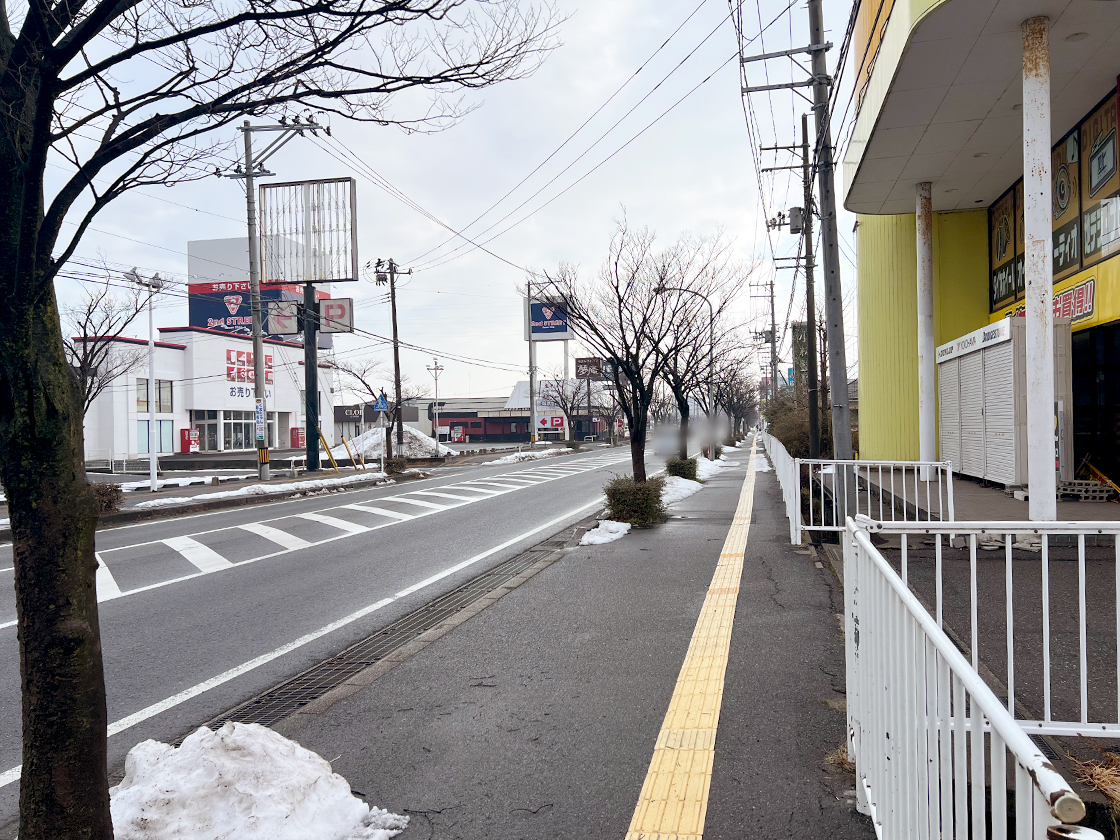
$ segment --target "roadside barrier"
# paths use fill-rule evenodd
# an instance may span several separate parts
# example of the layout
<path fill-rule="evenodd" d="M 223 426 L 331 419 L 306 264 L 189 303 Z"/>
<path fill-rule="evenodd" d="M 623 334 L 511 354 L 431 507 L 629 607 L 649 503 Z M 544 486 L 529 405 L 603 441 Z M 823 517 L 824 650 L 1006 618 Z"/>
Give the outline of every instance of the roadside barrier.
<path fill-rule="evenodd" d="M 1027 840 L 1059 837 L 1104 840 L 1099 832 L 1075 825 L 1085 817 L 1085 805 L 963 655 L 870 540 L 870 533 L 878 524 L 847 519 L 844 537 L 844 570 L 847 701 L 849 759 L 855 762 L 857 807 L 872 817 L 879 838 L 983 838 Z M 951 523 L 953 533 L 967 532 L 962 523 Z M 1013 774 L 1010 790 L 1007 782 L 1009 769 Z"/>

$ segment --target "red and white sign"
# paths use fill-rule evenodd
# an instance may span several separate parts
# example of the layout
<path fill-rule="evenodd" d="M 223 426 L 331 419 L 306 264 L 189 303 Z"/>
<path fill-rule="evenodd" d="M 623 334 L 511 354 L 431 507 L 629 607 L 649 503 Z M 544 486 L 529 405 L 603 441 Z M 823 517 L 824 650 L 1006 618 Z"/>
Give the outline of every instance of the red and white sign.
<path fill-rule="evenodd" d="M 555 430 L 565 428 L 564 415 L 554 415 L 550 416 L 537 416 L 537 428 L 544 430 L 551 429 Z"/>
<path fill-rule="evenodd" d="M 226 356 L 226 371 L 227 381 L 234 382 L 255 382 L 254 354 L 250 351 L 227 349 Z M 265 384 L 273 384 L 273 359 L 272 355 L 265 354 Z"/>
<path fill-rule="evenodd" d="M 353 332 L 353 299 L 332 298 L 320 302 L 320 332 L 327 333 Z"/>

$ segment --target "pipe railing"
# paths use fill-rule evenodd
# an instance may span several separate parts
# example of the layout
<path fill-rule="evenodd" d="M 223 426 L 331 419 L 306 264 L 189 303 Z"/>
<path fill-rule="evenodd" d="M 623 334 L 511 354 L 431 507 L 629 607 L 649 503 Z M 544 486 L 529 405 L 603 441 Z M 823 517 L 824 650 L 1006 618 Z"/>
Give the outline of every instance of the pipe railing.
<path fill-rule="evenodd" d="M 871 542 L 865 523 L 846 522 L 844 575 L 849 755 L 856 765 L 857 807 L 872 817 L 879 838 L 948 838 L 1040 840 L 1051 836 L 1101 840 L 1101 833 L 1075 825 L 1085 817 L 1085 805 Z"/>

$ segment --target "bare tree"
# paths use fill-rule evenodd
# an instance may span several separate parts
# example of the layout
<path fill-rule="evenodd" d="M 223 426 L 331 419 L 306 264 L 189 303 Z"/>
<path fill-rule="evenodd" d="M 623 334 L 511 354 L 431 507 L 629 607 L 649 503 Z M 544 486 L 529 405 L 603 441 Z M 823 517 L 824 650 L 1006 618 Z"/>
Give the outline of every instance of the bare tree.
<path fill-rule="evenodd" d="M 63 344 L 68 361 L 78 380 L 82 416 L 86 414 L 94 401 L 113 380 L 127 376 L 140 368 L 146 359 L 147 350 L 121 341 L 125 332 L 141 314 L 155 293 L 139 286 L 124 293 L 116 292 L 107 283 L 86 287 L 79 302 L 65 307 L 63 311 Z"/>
<path fill-rule="evenodd" d="M 83 473 L 82 399 L 64 350 L 54 280 L 99 212 L 129 189 L 203 177 L 233 141 L 233 130 L 209 140 L 241 116 L 310 109 L 410 130 L 433 130 L 451 123 L 466 111 L 449 94 L 527 75 L 554 44 L 555 14 L 530 0 L 466 3 L 459 0 L 332 0 L 220 3 L 215 0 L 31 0 L 0 6 L 0 291 L 0 476 L 7 494 L 13 539 L 23 701 L 23 752 L 19 835 L 27 840 L 49 837 L 111 838 L 106 762 L 106 706 L 95 587 L 96 501 Z M 391 110 L 395 93 L 426 90 L 432 105 L 412 116 Z M 46 181 L 48 161 L 70 171 Z"/>
<path fill-rule="evenodd" d="M 342 360 L 335 358 L 332 362 L 334 366 L 343 376 L 350 389 L 357 394 L 363 402 L 376 402 L 379 397 L 385 397 L 385 389 L 392 381 L 392 371 L 384 367 L 384 362 L 374 357 L 358 357 L 360 358 Z M 406 375 L 401 376 L 402 405 L 421 398 L 426 395 L 426 390 L 411 383 Z M 390 409 L 386 425 L 390 430 L 397 420 L 401 409 L 394 401 L 386 397 Z M 393 458 L 393 435 L 385 434 L 385 458 Z"/>
<path fill-rule="evenodd" d="M 741 351 L 739 353 L 726 355 L 717 369 L 715 380 L 715 406 L 726 413 L 730 421 L 732 435 L 745 433 L 746 426 L 754 422 L 758 416 L 758 385 L 749 374 L 754 364 L 754 358 L 749 352 Z"/>
<path fill-rule="evenodd" d="M 562 368 L 556 368 L 547 372 L 551 379 L 544 379 L 539 382 L 539 394 L 542 404 L 560 409 L 565 417 L 567 428 L 567 439 L 571 441 L 574 437 L 574 423 L 579 407 L 581 388 L 582 383 L 578 380 L 564 378 Z"/>
<path fill-rule="evenodd" d="M 669 255 L 654 253 L 654 235 L 647 229 L 633 231 L 623 219 L 618 223 L 604 264 L 593 281 L 581 280 L 574 266 L 562 264 L 555 276 L 546 276 L 548 291 L 561 302 L 573 331 L 589 349 L 613 362 L 615 392 L 630 429 L 633 477 L 638 483 L 646 480 L 644 456 L 650 407 L 655 395 L 656 383 L 664 370 L 664 355 L 661 349 L 668 341 L 682 305 L 679 295 L 658 295 L 655 289 L 664 284 L 669 274 Z"/>
<path fill-rule="evenodd" d="M 676 414 L 677 407 L 673 394 L 663 378 L 655 384 L 654 393 L 650 408 L 650 414 L 655 426 L 661 425 L 670 422 Z"/>

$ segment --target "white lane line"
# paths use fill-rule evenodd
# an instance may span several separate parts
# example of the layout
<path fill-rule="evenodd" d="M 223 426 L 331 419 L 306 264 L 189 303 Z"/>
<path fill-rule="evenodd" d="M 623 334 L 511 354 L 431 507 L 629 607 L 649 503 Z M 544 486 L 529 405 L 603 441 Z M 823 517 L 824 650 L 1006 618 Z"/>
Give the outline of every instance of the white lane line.
<path fill-rule="evenodd" d="M 483 497 L 474 496 L 474 497 L 458 495 L 434 491 L 413 491 L 414 494 L 444 498 L 465 502 L 472 502 L 481 500 Z"/>
<path fill-rule="evenodd" d="M 402 496 L 391 498 L 391 501 L 409 504 L 435 510 L 446 510 L 456 506 L 448 505 L 437 504 L 416 499 L 412 499 Z"/>
<path fill-rule="evenodd" d="M 251 671 L 377 611 L 399 599 L 422 589 L 557 524 L 564 522 L 594 506 L 602 504 L 603 497 L 594 500 L 440 572 L 391 596 L 373 603 L 263 655 L 257 657 L 108 725 L 108 736 L 113 736 Z M 0 789 L 20 779 L 21 765 L 0 774 Z"/>
<path fill-rule="evenodd" d="M 122 596 L 122 592 L 99 553 L 94 552 L 98 565 L 95 576 L 95 589 L 97 601 L 101 602 Z"/>
<path fill-rule="evenodd" d="M 238 526 L 241 530 L 253 533 L 287 549 L 298 549 L 310 547 L 313 543 L 279 529 L 260 523 L 248 523 Z"/>
<path fill-rule="evenodd" d="M 365 533 L 371 529 L 369 527 L 335 517 L 323 514 L 310 512 L 295 515 L 300 518 L 325 524 L 351 534 Z"/>
<path fill-rule="evenodd" d="M 182 536 L 161 540 L 164 544 L 178 552 L 190 563 L 203 572 L 211 572 L 231 567 L 232 563 L 212 549 L 188 536 Z"/>
<path fill-rule="evenodd" d="M 14 567 L 8 567 L 6 568 L 0 569 L 0 573 L 8 572 L 10 571 L 14 571 Z"/>
<path fill-rule="evenodd" d="M 392 518 L 402 521 L 417 518 L 412 514 L 408 514 L 377 507 L 359 504 L 349 504 L 344 506 L 345 508 Z"/>

